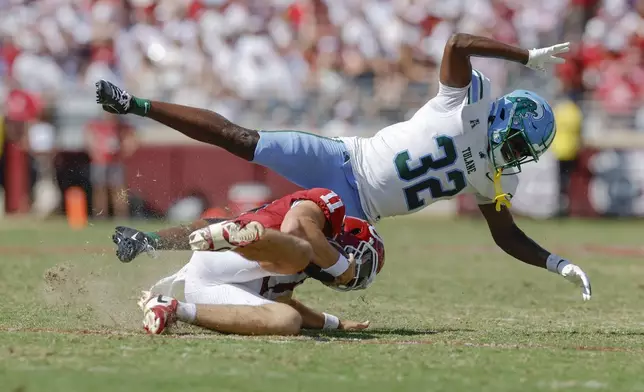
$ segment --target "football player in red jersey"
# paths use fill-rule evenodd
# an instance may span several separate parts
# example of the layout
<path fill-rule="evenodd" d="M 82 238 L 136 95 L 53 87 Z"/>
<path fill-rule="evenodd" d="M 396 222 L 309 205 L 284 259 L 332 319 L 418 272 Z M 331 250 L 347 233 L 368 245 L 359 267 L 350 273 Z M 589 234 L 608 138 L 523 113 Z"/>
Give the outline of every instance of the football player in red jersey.
<path fill-rule="evenodd" d="M 201 250 L 218 251 L 234 250 L 246 258 L 267 264 L 266 268 L 272 272 L 288 274 L 301 271 L 310 263 L 321 267 L 324 273 L 329 274 L 343 283 L 351 279 L 353 269 L 349 267 L 352 260 L 345 257 L 326 241 L 340 233 L 345 216 L 345 207 L 342 200 L 332 191 L 322 188 L 315 188 L 296 192 L 278 199 L 256 211 L 246 213 L 230 221 L 218 222 L 194 231 L 189 237 L 192 250 Z"/>
<path fill-rule="evenodd" d="M 143 251 L 151 249 L 188 249 L 189 245 L 205 250 L 230 248 L 235 250 L 221 253 L 196 251 L 187 265 L 176 274 L 158 282 L 140 302 L 144 312 L 144 327 L 149 333 L 160 334 L 177 319 L 186 322 L 222 332 L 245 334 L 295 334 L 302 328 L 365 329 L 369 324 L 350 322 L 341 322 L 334 316 L 314 311 L 290 297 L 292 289 L 311 276 L 338 290 L 354 290 L 369 287 L 384 263 L 384 244 L 373 228 L 365 221 L 345 216 L 342 201 L 331 191 L 318 188 L 293 193 L 261 208 L 227 221 L 198 221 L 188 227 L 173 228 L 153 233 L 144 233 L 133 229 L 118 227 L 112 240 L 118 245 L 117 256 L 123 261 L 130 261 Z M 289 253 L 300 254 L 310 252 L 311 256 L 307 259 L 288 257 Z M 247 227 L 254 234 L 243 233 Z M 187 302 L 179 301 L 169 295 L 175 296 Z"/>
<path fill-rule="evenodd" d="M 129 262 L 143 251 L 154 249 L 220 251 L 233 250 L 246 258 L 257 262 L 266 270 L 273 273 L 288 274 L 299 272 L 308 267 L 309 275 L 318 269 L 315 278 L 330 283 L 334 280 L 341 285 L 352 279 L 355 268 L 350 268 L 351 263 L 355 261 L 343 255 L 326 240 L 340 233 L 345 216 L 345 208 L 341 199 L 332 191 L 321 188 L 300 191 L 287 195 L 259 209 L 245 213 L 232 220 L 200 220 L 188 226 L 176 227 L 154 233 L 144 233 L 134 229 L 117 227 L 112 240 L 118 245 L 117 256 L 122 262 Z"/>

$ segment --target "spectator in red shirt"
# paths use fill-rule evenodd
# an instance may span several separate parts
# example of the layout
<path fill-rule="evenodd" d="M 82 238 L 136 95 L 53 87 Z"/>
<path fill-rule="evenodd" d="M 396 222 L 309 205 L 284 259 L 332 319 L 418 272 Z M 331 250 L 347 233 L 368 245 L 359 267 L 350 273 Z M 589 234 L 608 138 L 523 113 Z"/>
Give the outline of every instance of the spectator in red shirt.
<path fill-rule="evenodd" d="M 128 195 L 125 184 L 124 169 L 124 160 L 132 154 L 136 148 L 136 139 L 132 127 L 122 120 L 113 115 L 105 115 L 87 124 L 87 138 L 91 169 L 90 176 L 92 187 L 92 200 L 94 217 L 107 217 L 111 197 L 114 215 L 121 218 L 129 217 Z"/>

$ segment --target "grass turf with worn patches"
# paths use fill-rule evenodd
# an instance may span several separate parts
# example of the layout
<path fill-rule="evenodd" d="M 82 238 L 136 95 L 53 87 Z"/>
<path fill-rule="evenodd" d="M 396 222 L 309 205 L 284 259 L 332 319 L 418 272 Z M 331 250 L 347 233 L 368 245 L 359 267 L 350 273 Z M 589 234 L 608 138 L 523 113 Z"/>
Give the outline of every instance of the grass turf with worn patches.
<path fill-rule="evenodd" d="M 61 223 L 10 222 L 0 227 L 0 295 L 0 391 L 168 391 L 180 389 L 199 391 L 265 391 L 271 389 L 313 391 L 368 389 L 372 391 L 437 390 L 453 391 L 644 390 L 644 318 L 640 313 L 644 292 L 640 223 L 633 221 L 581 221 L 521 222 L 521 226 L 537 241 L 578 263 L 591 277 L 594 291 L 592 302 L 582 303 L 580 290 L 552 273 L 525 265 L 496 250 L 482 220 L 427 220 L 413 218 L 385 220 L 379 227 L 387 245 L 387 262 L 376 284 L 366 292 L 338 293 L 309 281 L 295 294 L 305 302 L 346 318 L 371 320 L 373 329 L 353 334 L 308 332 L 297 338 L 244 338 L 207 333 L 193 327 L 182 327 L 176 335 L 149 337 L 140 332 L 140 314 L 134 302 L 139 292 L 161 277 L 174 272 L 190 257 L 188 253 L 168 252 L 153 260 L 144 255 L 128 265 L 117 262 L 110 240 L 112 224 L 96 224 L 81 232 L 71 232 Z"/>

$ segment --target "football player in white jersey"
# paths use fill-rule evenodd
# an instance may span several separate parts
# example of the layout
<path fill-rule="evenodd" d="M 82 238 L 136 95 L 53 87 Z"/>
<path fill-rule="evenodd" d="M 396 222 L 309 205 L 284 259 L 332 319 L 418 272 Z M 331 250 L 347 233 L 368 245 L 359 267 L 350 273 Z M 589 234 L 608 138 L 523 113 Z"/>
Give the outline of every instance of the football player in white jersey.
<path fill-rule="evenodd" d="M 543 71 L 547 65 L 565 62 L 558 55 L 569 50 L 569 43 L 529 50 L 504 44 L 489 38 L 457 33 L 447 41 L 440 69 L 439 93 L 408 120 L 385 128 L 370 138 L 324 138 L 308 133 L 293 131 L 268 132 L 249 129 L 233 123 L 213 111 L 138 98 L 109 82 L 102 80 L 96 83 L 96 100 L 106 111 L 119 114 L 133 114 L 151 118 L 194 139 L 221 147 L 241 158 L 268 167 L 303 188 L 323 187 L 335 191 L 345 203 L 347 214 L 375 223 L 382 218 L 415 212 L 438 200 L 453 198 L 457 195 L 469 193 L 475 195 L 496 244 L 508 254 L 528 264 L 548 269 L 582 288 L 582 299 L 591 299 L 590 280 L 581 268 L 538 245 L 517 227 L 510 212 L 510 200 L 518 184 L 516 174 L 523 164 L 537 160 L 549 148 L 556 131 L 552 109 L 545 100 L 533 92 L 518 90 L 496 99 L 490 96 L 489 80 L 471 66 L 470 56 L 494 58 L 521 63 L 532 69 Z"/>

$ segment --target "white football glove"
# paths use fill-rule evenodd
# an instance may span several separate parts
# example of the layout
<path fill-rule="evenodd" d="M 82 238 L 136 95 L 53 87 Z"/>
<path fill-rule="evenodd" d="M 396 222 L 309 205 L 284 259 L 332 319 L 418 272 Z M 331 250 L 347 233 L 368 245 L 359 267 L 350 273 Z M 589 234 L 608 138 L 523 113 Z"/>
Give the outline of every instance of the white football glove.
<path fill-rule="evenodd" d="M 533 70 L 546 71 L 545 66 L 551 64 L 561 64 L 565 62 L 565 59 L 557 56 L 557 55 L 568 52 L 570 49 L 570 42 L 563 43 L 544 48 L 537 48 L 529 50 L 529 57 L 528 61 L 525 65 Z"/>
<path fill-rule="evenodd" d="M 582 288 L 582 296 L 583 300 L 590 300 L 592 292 L 590 281 L 587 275 L 581 268 L 554 254 L 551 254 L 548 258 L 546 264 L 548 270 L 557 273 L 570 282 Z"/>

